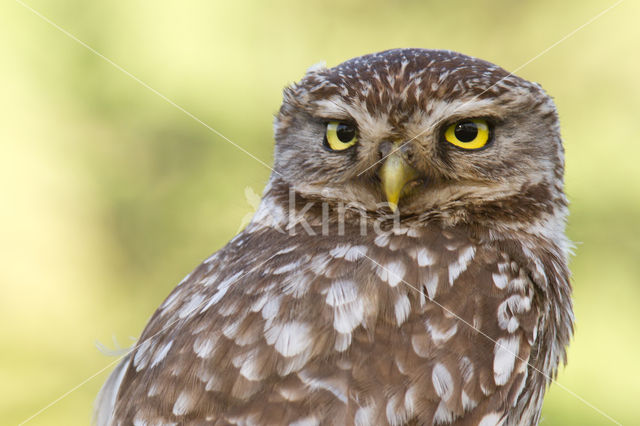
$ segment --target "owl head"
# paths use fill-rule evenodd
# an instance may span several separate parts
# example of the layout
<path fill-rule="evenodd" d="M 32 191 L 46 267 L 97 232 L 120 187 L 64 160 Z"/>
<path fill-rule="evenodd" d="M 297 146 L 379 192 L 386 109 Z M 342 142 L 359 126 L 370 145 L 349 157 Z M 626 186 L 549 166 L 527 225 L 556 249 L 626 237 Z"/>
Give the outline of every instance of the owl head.
<path fill-rule="evenodd" d="M 302 197 L 354 204 L 369 212 L 399 211 L 401 217 L 434 216 L 464 221 L 495 220 L 494 215 L 508 215 L 512 221 L 531 220 L 531 214 L 551 214 L 555 208 L 565 206 L 562 184 L 563 153 L 556 110 L 553 102 L 538 85 L 518 77 L 491 63 L 450 51 L 415 49 L 395 49 L 351 59 L 333 68 L 312 67 L 302 79 L 284 90 L 284 100 L 275 121 L 276 144 L 274 177 L 292 188 Z"/>

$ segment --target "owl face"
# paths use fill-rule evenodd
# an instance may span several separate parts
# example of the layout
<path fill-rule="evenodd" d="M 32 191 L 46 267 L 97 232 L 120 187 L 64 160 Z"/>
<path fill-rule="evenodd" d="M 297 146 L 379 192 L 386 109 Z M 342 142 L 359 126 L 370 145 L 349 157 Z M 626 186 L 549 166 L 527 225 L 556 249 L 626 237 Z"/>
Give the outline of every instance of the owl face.
<path fill-rule="evenodd" d="M 275 122 L 276 154 L 275 170 L 284 181 L 304 197 L 354 204 L 368 211 L 377 212 L 399 209 L 401 215 L 415 215 L 430 211 L 495 202 L 533 188 L 543 197 L 551 198 L 562 189 L 563 155 L 554 104 L 538 85 L 519 78 L 488 62 L 452 52 L 416 49 L 397 49 L 352 59 L 333 68 L 317 67 L 310 69 L 302 80 L 284 90 L 284 101 Z"/>

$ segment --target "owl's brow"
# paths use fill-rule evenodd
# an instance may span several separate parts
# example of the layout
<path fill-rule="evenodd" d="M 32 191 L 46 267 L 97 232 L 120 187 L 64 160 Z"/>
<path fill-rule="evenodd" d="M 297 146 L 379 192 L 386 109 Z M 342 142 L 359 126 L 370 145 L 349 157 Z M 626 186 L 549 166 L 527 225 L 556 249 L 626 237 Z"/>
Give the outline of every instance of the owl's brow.
<path fill-rule="evenodd" d="M 492 85 L 477 95 L 462 104 L 461 107 L 465 106 L 474 101 L 488 91 L 506 79 L 515 75 L 515 73 L 519 71 L 548 52 L 592 23 L 626 0 L 618 0 L 617 2 L 603 10 L 549 46 L 519 66 Z M 358 177 L 386 159 L 386 158 L 402 149 L 406 145 L 427 132 L 430 129 L 424 129 L 412 138 L 404 142 L 397 147 L 393 149 L 386 155 L 368 167 L 357 175 Z"/>
<path fill-rule="evenodd" d="M 344 104 L 341 104 L 334 100 L 330 98 L 329 97 L 328 101 L 336 106 L 337 110 L 342 111 L 348 118 L 350 120 L 355 122 L 355 120 L 347 110 Z"/>
<path fill-rule="evenodd" d="M 233 141 L 223 134 L 166 96 L 115 62 L 93 48 L 30 6 L 20 0 L 14 0 L 19 4 L 32 12 L 46 22 L 102 59 L 138 83 L 164 100 L 168 103 L 188 116 L 221 138 L 246 154 L 264 166 L 268 168 L 277 175 L 282 176 L 279 172 L 238 144 Z"/>
<path fill-rule="evenodd" d="M 322 120 L 328 120 L 333 119 L 355 121 L 351 115 L 345 109 L 344 105 L 330 98 L 326 98 L 322 101 L 333 104 L 336 108 L 337 115 L 336 113 L 328 114 L 324 113 L 314 114 L 313 112 L 309 111 L 310 114 L 315 117 Z"/>
<path fill-rule="evenodd" d="M 395 278 L 439 307 L 476 332 L 518 359 L 543 376 L 552 383 L 558 386 L 574 397 L 606 418 L 617 425 L 621 425 L 621 423 L 567 387 L 559 383 L 559 382 L 536 367 L 529 362 L 510 350 L 510 349 L 470 323 L 443 305 L 424 293 L 424 291 L 419 289 L 391 270 L 382 265 L 361 250 L 357 250 L 361 255 L 369 260 L 378 267 L 383 269 L 387 274 L 391 274 Z"/>

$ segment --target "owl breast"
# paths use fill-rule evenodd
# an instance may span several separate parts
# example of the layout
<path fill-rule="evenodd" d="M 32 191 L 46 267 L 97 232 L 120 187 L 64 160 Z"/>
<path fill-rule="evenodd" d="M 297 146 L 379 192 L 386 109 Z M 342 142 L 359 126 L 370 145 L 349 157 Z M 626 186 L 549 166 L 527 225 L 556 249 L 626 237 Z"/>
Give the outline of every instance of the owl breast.
<path fill-rule="evenodd" d="M 134 355 L 131 369 L 137 372 L 124 377 L 124 392 L 148 395 L 146 402 L 138 400 L 128 407 L 124 396 L 121 408 L 133 419 L 136 415 L 168 420 L 210 418 L 242 423 L 252 419 L 259 424 L 279 424 L 305 420 L 337 424 L 398 424 L 409 421 L 419 424 L 445 424 L 461 419 L 477 421 L 519 403 L 527 380 L 532 381 L 529 362 L 540 318 L 529 276 L 506 252 L 471 239 L 463 229 L 443 229 L 435 225 L 363 232 L 362 226 L 346 226 L 343 235 L 292 234 L 269 227 L 250 227 L 222 250 L 202 264 L 161 306 L 142 337 L 145 342 Z M 176 376 L 191 378 L 176 386 Z M 250 253 L 242 248 L 247 246 L 254 247 Z M 272 247 L 283 247 L 274 253 Z"/>

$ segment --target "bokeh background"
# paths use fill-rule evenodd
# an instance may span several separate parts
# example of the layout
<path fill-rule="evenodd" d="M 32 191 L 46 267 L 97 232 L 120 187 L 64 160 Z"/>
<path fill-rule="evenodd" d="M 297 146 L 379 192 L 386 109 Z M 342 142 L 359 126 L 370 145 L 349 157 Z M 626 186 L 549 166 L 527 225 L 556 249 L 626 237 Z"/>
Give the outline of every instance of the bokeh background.
<path fill-rule="evenodd" d="M 268 169 L 147 88 L 16 1 L 7 0 L 0 7 L 0 418 L 3 424 L 19 424 L 79 384 L 84 384 L 29 421 L 29 425 L 88 424 L 93 400 L 109 369 L 82 383 L 113 360 L 96 349 L 96 340 L 113 349 L 113 337 L 125 348 L 140 332 L 151 314 L 177 282 L 202 260 L 232 237 L 252 207 L 245 193 L 260 193 L 269 175 Z M 129 1 L 107 2 L 28 0 L 28 5 L 266 163 L 272 162 L 272 119 L 279 106 L 283 86 L 300 78 L 308 66 L 324 60 L 330 67 L 353 56 L 394 47 L 447 48 L 480 57 L 514 70 L 614 3 L 610 1 L 350 1 L 301 2 L 291 1 Z M 554 385 L 544 405 L 544 425 L 598 425 L 613 424 L 588 404 L 592 404 L 623 424 L 640 424 L 640 331 L 640 134 L 639 130 L 640 2 L 627 0 L 520 70 L 517 74 L 541 83 L 558 103 L 567 155 L 566 187 L 572 204 L 568 233 L 577 244 L 573 265 L 577 327 L 567 367 L 561 369 L 558 381 L 585 401 Z"/>

